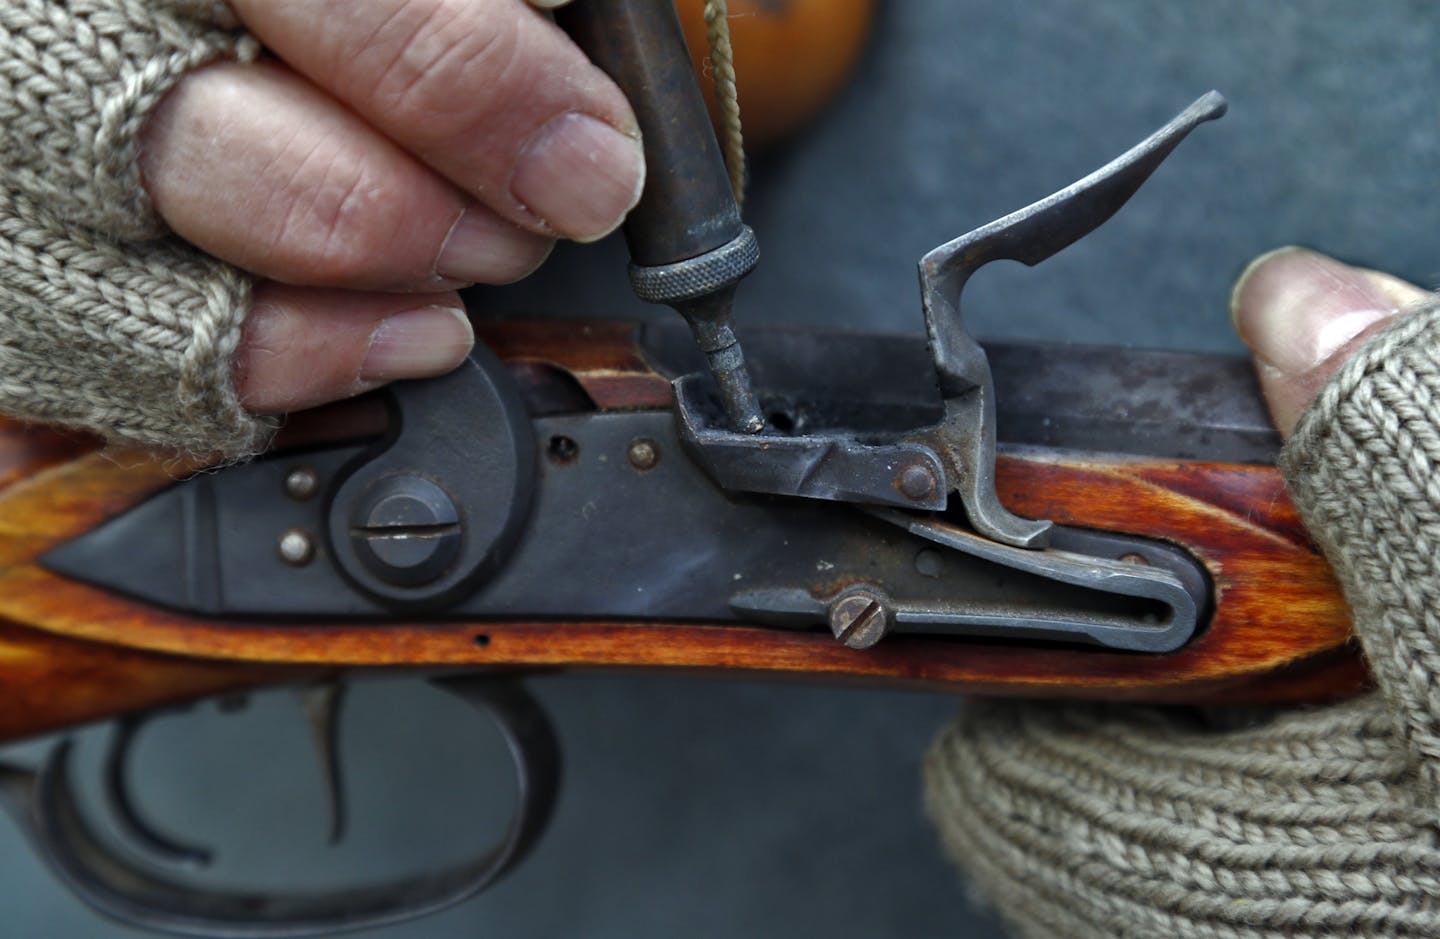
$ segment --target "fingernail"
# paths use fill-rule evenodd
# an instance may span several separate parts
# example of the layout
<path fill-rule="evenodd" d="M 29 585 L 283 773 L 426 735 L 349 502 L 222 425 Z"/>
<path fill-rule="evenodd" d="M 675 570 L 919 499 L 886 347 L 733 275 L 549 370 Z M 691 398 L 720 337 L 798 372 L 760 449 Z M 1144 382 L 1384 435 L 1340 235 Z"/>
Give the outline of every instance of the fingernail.
<path fill-rule="evenodd" d="M 511 194 L 559 235 L 582 242 L 598 240 L 618 227 L 640 198 L 645 178 L 645 164 L 641 142 L 588 115 L 572 112 L 558 116 L 538 130 L 523 149 L 510 183 Z"/>
<path fill-rule="evenodd" d="M 482 207 L 475 206 L 465 210 L 452 227 L 441 249 L 435 267 L 436 276 L 471 283 L 496 284 L 512 283 L 530 274 L 544 262 L 553 247 L 553 240 L 532 232 L 523 230 Z"/>
<path fill-rule="evenodd" d="M 429 306 L 394 315 L 383 320 L 371 335 L 370 344 L 360 370 L 359 380 L 365 383 L 384 382 L 399 379 L 428 377 L 449 372 L 462 362 L 473 346 L 474 338 L 470 324 L 463 311 L 453 307 Z"/>
<path fill-rule="evenodd" d="M 1301 248 L 1292 247 L 1275 250 L 1253 261 L 1238 280 L 1231 296 L 1232 317 L 1241 338 L 1261 362 L 1289 375 L 1301 375 L 1321 365 L 1367 327 L 1396 315 L 1396 309 L 1363 272 L 1323 255 Z"/>

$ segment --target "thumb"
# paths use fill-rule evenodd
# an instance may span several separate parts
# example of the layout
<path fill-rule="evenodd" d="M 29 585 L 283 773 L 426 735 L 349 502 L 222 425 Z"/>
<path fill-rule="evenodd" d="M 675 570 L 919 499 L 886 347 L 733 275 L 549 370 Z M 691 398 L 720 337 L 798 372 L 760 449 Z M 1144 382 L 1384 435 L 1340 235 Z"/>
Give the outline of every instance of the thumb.
<path fill-rule="evenodd" d="M 1288 437 L 1307 406 L 1331 376 L 1371 336 L 1395 320 L 1402 310 L 1430 296 L 1426 291 L 1391 275 L 1351 266 L 1303 248 L 1285 247 L 1259 257 L 1243 272 L 1233 291 L 1230 304 L 1236 330 L 1253 354 L 1262 389 L 1273 420 L 1283 436 Z"/>

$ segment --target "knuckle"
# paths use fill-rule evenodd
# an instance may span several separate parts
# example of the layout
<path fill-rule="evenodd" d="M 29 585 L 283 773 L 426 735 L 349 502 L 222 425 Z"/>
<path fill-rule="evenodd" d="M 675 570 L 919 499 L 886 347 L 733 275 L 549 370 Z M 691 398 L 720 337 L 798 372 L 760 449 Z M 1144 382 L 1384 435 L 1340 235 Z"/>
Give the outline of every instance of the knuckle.
<path fill-rule="evenodd" d="M 471 113 L 484 99 L 503 100 L 521 53 L 518 18 L 499 4 L 458 4 L 441 0 L 415 1 L 405 4 L 405 10 L 391 19 L 385 36 L 377 44 L 378 61 L 370 63 L 370 100 L 392 120 L 422 132 L 429 122 L 440 122 L 439 132 L 448 119 Z"/>
<path fill-rule="evenodd" d="M 269 240 L 277 252 L 291 259 L 305 282 L 319 286 L 365 286 L 386 267 L 376 259 L 392 257 L 389 236 L 397 230 L 404 208 L 400 195 L 388 182 L 370 171 L 362 162 L 340 153 L 311 152 L 294 170 L 287 183 L 275 190 L 274 228 Z"/>

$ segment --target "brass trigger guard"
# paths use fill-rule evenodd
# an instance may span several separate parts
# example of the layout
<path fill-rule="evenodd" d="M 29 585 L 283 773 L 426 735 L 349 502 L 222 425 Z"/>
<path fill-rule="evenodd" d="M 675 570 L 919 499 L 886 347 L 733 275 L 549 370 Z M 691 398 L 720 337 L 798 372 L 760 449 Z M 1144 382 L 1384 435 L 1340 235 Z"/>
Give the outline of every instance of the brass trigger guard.
<path fill-rule="evenodd" d="M 80 809 L 69 779 L 70 741 L 58 744 L 38 772 L 0 764 L 0 803 L 15 818 L 53 872 L 96 912 L 129 926 L 172 934 L 220 939 L 310 937 L 396 924 L 433 913 L 464 901 L 486 889 L 522 860 L 541 837 L 552 815 L 558 793 L 561 763 L 558 740 L 546 713 L 518 680 L 485 676 L 461 676 L 436 679 L 432 683 L 487 713 L 500 728 L 515 767 L 519 802 L 502 838 L 489 850 L 469 860 L 438 871 L 360 887 L 310 893 L 235 892 L 203 889 L 141 868 L 106 845 Z"/>

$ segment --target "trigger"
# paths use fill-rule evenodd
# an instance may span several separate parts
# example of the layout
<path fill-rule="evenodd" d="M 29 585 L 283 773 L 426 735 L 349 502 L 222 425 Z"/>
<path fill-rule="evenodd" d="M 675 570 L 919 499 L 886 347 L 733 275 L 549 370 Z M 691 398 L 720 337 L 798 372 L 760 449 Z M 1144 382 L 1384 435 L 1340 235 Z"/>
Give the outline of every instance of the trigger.
<path fill-rule="evenodd" d="M 316 752 L 325 793 L 329 822 L 329 841 L 333 846 L 342 840 L 346 826 L 346 805 L 339 759 L 339 731 L 341 712 L 345 696 L 345 686 L 337 682 L 329 682 L 302 689 L 299 694 Z"/>

